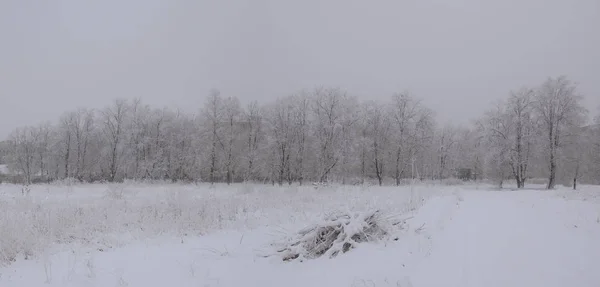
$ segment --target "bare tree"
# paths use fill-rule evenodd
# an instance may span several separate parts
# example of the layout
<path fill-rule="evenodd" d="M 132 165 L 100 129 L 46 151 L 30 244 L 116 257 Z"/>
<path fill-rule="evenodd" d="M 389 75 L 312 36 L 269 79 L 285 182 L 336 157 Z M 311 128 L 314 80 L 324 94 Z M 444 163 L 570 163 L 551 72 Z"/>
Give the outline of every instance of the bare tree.
<path fill-rule="evenodd" d="M 145 160 L 144 150 L 146 149 L 147 141 L 147 135 L 149 131 L 148 126 L 148 117 L 150 113 L 149 107 L 142 104 L 141 99 L 137 98 L 131 102 L 129 114 L 132 115 L 125 128 L 128 140 L 127 147 L 128 156 L 126 156 L 132 160 L 124 162 L 125 168 L 130 173 L 133 178 L 139 179 L 142 174 L 142 166 Z"/>
<path fill-rule="evenodd" d="M 341 126 L 342 116 L 345 111 L 343 105 L 348 99 L 346 94 L 339 89 L 327 88 L 320 88 L 315 91 L 314 98 L 315 134 L 318 145 L 319 155 L 318 159 L 319 165 L 318 169 L 319 173 L 319 182 L 326 182 L 330 173 L 338 163 L 340 157 L 338 153 L 341 141 Z"/>
<path fill-rule="evenodd" d="M 26 184 L 31 184 L 34 171 L 35 145 L 38 135 L 34 128 L 29 127 L 24 128 L 18 128 L 11 134 L 10 139 L 12 150 L 11 162 L 9 166 L 18 171 L 23 175 Z"/>
<path fill-rule="evenodd" d="M 270 110 L 270 114 L 268 118 L 271 144 L 273 147 L 274 156 L 273 161 L 275 163 L 271 166 L 275 167 L 274 174 L 276 176 L 278 184 L 281 186 L 286 179 L 290 181 L 290 177 L 291 169 L 290 165 L 291 151 L 291 144 L 293 136 L 293 110 L 291 104 L 279 99 L 274 106 Z"/>
<path fill-rule="evenodd" d="M 340 127 L 341 125 L 340 153 L 341 161 L 339 171 L 341 174 L 341 184 L 347 184 L 347 178 L 351 172 L 352 159 L 355 157 L 354 152 L 355 141 L 358 133 L 359 128 L 358 127 L 360 119 L 360 105 L 355 97 L 348 97 L 344 104 L 344 109 L 342 113 L 341 122 Z"/>
<path fill-rule="evenodd" d="M 392 178 L 398 186 L 404 178 L 439 179 L 454 176 L 479 179 L 483 177 L 499 179 L 514 178 L 521 189 L 527 178 L 546 174 L 545 157 L 550 168 L 550 188 L 558 181 L 589 182 L 600 177 L 600 118 L 597 125 L 588 125 L 574 85 L 563 77 L 546 81 L 538 90 L 523 88 L 511 93 L 504 103 L 497 105 L 472 126 L 436 125 L 432 111 L 407 93 L 395 94 L 389 102 L 361 102 L 337 88 L 321 88 L 308 92 L 303 91 L 264 105 L 254 102 L 242 109 L 236 98 L 222 98 L 217 90 L 211 91 L 197 117 L 177 110 L 153 109 L 139 101 L 116 100 L 109 106 L 99 111 L 80 109 L 65 113 L 56 123 L 15 130 L 10 139 L 10 154 L 2 159 L 27 182 L 73 177 L 83 181 L 134 179 L 161 179 L 231 183 L 240 180 L 260 180 L 278 184 L 310 181 L 348 183 L 350 178 L 355 184 L 373 178 L 381 185 Z"/>
<path fill-rule="evenodd" d="M 581 116 L 585 113 L 585 109 L 581 105 L 582 96 L 577 93 L 575 84 L 570 81 L 564 76 L 547 79 L 541 87 L 538 93 L 537 98 L 536 109 L 544 129 L 547 141 L 546 144 L 549 167 L 549 176 L 547 188 L 552 189 L 556 186 L 557 162 L 559 149 L 562 147 L 562 140 L 565 130 L 573 126 Z"/>
<path fill-rule="evenodd" d="M 209 179 L 211 184 L 215 184 L 215 173 L 217 172 L 218 156 L 218 148 L 221 143 L 220 134 L 220 126 L 223 121 L 223 101 L 218 90 L 212 90 L 206 102 L 202 113 L 204 116 L 204 120 L 205 129 L 208 131 L 210 144 L 209 159 L 210 164 L 209 171 Z"/>
<path fill-rule="evenodd" d="M 591 171 L 595 179 L 595 183 L 600 184 L 600 108 L 599 106 L 597 116 L 595 117 L 594 124 L 589 131 L 592 133 L 591 146 L 592 144 L 592 154 L 591 158 L 592 162 L 592 167 L 593 171 Z"/>
<path fill-rule="evenodd" d="M 389 143 L 391 124 L 390 119 L 384 111 L 384 107 L 373 102 L 368 102 L 363 107 L 365 115 L 363 128 L 365 136 L 369 139 L 371 147 L 371 151 L 375 173 L 379 185 L 383 184 L 384 169 L 385 165 L 386 147 Z"/>
<path fill-rule="evenodd" d="M 71 176 L 70 169 L 70 157 L 72 152 L 71 147 L 73 139 L 73 131 L 76 120 L 76 112 L 68 112 L 63 115 L 60 121 L 60 128 L 63 135 L 62 141 L 63 147 L 63 160 L 64 174 L 64 178 L 68 178 Z"/>
<path fill-rule="evenodd" d="M 227 184 L 231 184 L 235 170 L 236 159 L 238 156 L 236 145 L 237 141 L 238 143 L 240 129 L 239 122 L 241 111 L 239 100 L 234 97 L 229 97 L 224 100 L 224 114 L 226 123 L 225 140 L 220 142 L 222 147 L 226 154 L 225 157 L 226 180 Z"/>
<path fill-rule="evenodd" d="M 295 153 L 294 157 L 295 161 L 294 166 L 294 175 L 301 186 L 305 178 L 305 161 L 307 157 L 306 149 L 306 145 L 309 129 L 309 117 L 310 99 L 306 93 L 302 92 L 291 97 L 290 99 L 293 104 L 292 109 L 293 117 L 293 142 L 295 146 Z"/>
<path fill-rule="evenodd" d="M 490 175 L 498 180 L 500 188 L 502 188 L 510 163 L 510 152 L 512 144 L 510 137 L 513 123 L 509 114 L 506 113 L 505 104 L 500 102 L 495 105 L 495 108 L 487 112 L 486 113 L 482 122 L 480 123 L 485 134 L 486 140 L 486 144 L 488 148 L 488 168 Z"/>
<path fill-rule="evenodd" d="M 83 173 L 86 171 L 86 158 L 88 151 L 91 136 L 94 126 L 94 116 L 93 111 L 81 108 L 76 111 L 72 116 L 71 121 L 71 129 L 75 139 L 76 156 L 75 173 L 75 177 L 81 181 L 83 177 Z"/>
<path fill-rule="evenodd" d="M 48 166 L 48 162 L 51 137 L 51 128 L 50 124 L 46 123 L 47 124 L 41 124 L 37 129 L 38 134 L 36 146 L 37 158 L 39 166 L 39 171 L 40 177 L 48 179 L 49 175 Z"/>
<path fill-rule="evenodd" d="M 581 179 L 588 171 L 584 169 L 588 166 L 593 166 L 594 149 L 593 144 L 593 126 L 584 126 L 582 127 L 573 127 L 567 131 L 567 136 L 564 137 L 564 141 L 565 145 L 562 152 L 564 168 L 567 174 L 572 176 L 572 187 L 576 191 L 578 180 Z"/>
<path fill-rule="evenodd" d="M 535 124 L 533 116 L 534 110 L 534 105 L 533 101 L 534 93 L 533 89 L 523 88 L 516 92 L 512 92 L 507 105 L 507 113 L 511 122 L 509 128 L 510 129 L 508 137 L 512 140 L 513 145 L 510 151 L 510 162 L 513 175 L 517 183 L 517 188 L 523 188 L 527 177 L 527 170 L 532 151 L 532 147 L 535 134 Z"/>
<path fill-rule="evenodd" d="M 126 124 L 127 116 L 129 109 L 126 101 L 122 99 L 116 99 L 110 107 L 105 108 L 102 113 L 103 117 L 103 130 L 109 145 L 109 153 L 108 174 L 107 179 L 112 182 L 115 181 L 119 166 L 120 156 L 123 152 L 124 132 L 124 128 Z"/>
<path fill-rule="evenodd" d="M 255 170 L 256 166 L 256 162 L 258 159 L 259 145 L 261 141 L 263 130 L 263 114 L 257 102 L 251 102 L 247 107 L 244 116 L 244 120 L 247 125 L 246 138 L 246 159 L 247 163 L 246 174 L 244 180 L 247 181 L 254 178 L 256 175 Z"/>
<path fill-rule="evenodd" d="M 437 138 L 439 146 L 437 153 L 438 153 L 438 162 L 439 162 L 437 179 L 442 179 L 447 178 L 449 170 L 454 170 L 448 167 L 451 166 L 453 158 L 451 156 L 457 142 L 457 138 L 456 140 L 458 130 L 457 128 L 449 125 L 447 125 L 440 130 L 439 130 Z"/>
<path fill-rule="evenodd" d="M 154 110 L 152 114 L 152 121 L 150 124 L 152 132 L 152 142 L 149 146 L 147 152 L 149 159 L 148 165 L 146 169 L 145 176 L 150 178 L 157 179 L 165 176 L 164 175 L 166 158 L 167 152 L 168 154 L 166 135 L 167 133 L 166 128 L 170 120 L 172 120 L 171 113 L 165 108 L 158 110 Z"/>
<path fill-rule="evenodd" d="M 419 147 L 428 136 L 426 130 L 431 129 L 431 111 L 423 107 L 420 102 L 409 95 L 407 91 L 399 94 L 395 94 L 392 98 L 391 112 L 394 123 L 395 161 L 395 167 L 394 178 L 397 186 L 399 185 L 402 175 L 414 158 L 415 153 Z"/>
<path fill-rule="evenodd" d="M 185 115 L 181 111 L 177 110 L 170 123 L 170 127 L 167 133 L 168 135 L 168 143 L 167 152 L 168 156 L 167 171 L 167 177 L 173 181 L 182 181 L 180 180 L 190 181 L 197 177 L 195 174 L 197 158 L 199 157 L 198 147 L 194 145 L 194 139 L 198 137 L 198 135 L 195 129 L 196 125 L 194 119 Z"/>

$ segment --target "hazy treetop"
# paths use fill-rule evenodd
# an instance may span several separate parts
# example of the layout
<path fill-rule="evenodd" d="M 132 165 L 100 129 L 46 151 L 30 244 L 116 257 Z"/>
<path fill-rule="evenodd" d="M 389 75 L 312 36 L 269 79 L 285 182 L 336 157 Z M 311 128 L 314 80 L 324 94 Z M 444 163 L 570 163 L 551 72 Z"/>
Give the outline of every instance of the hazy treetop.
<path fill-rule="evenodd" d="M 435 111 L 440 119 L 462 123 L 481 114 L 494 100 L 508 95 L 509 90 L 542 82 L 548 76 L 567 75 L 579 84 L 579 91 L 586 96 L 589 110 L 600 104 L 600 32 L 600 2 L 596 0 L 510 0 L 506 1 L 444 0 L 370 1 L 331 0 L 280 1 L 272 0 L 201 1 L 115 0 L 94 1 L 62 0 L 50 1 L 10 0 L 0 2 L 0 138 L 4 138 L 14 127 L 56 119 L 60 113 L 80 106 L 101 107 L 117 97 L 141 97 L 146 103 L 157 106 L 169 105 L 192 111 L 199 109 L 211 88 L 219 88 L 223 95 L 238 96 L 243 103 L 253 98 L 265 102 L 301 89 L 318 85 L 338 86 L 364 99 L 388 99 L 393 92 L 409 90 Z"/>

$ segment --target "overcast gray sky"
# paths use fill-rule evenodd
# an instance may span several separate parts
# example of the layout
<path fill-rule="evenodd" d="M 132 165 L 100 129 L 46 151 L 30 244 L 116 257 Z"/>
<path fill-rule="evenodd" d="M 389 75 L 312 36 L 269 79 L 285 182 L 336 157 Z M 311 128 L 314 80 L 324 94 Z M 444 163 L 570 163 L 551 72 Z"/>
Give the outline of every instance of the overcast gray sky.
<path fill-rule="evenodd" d="M 393 1 L 337 0 L 326 1 L 238 0 L 219 1 L 181 0 L 113 0 L 91 1 L 69 0 L 38 1 L 28 0 L 0 0 L 0 138 L 5 138 L 14 127 L 58 119 L 61 113 L 81 106 L 99 108 L 118 97 L 141 97 L 146 103 L 159 107 L 166 105 L 196 112 L 211 88 L 219 88 L 223 95 L 236 95 L 243 101 L 254 99 L 265 102 L 301 89 L 319 85 L 338 86 L 363 99 L 387 99 L 394 92 L 409 90 L 436 111 L 439 120 L 463 123 L 480 115 L 491 103 L 523 85 L 536 85 L 549 76 L 567 75 L 579 84 L 580 90 L 587 98 L 586 103 L 594 113 L 600 102 L 600 0 L 506 0 L 502 1 L 462 0 L 397 0 Z"/>

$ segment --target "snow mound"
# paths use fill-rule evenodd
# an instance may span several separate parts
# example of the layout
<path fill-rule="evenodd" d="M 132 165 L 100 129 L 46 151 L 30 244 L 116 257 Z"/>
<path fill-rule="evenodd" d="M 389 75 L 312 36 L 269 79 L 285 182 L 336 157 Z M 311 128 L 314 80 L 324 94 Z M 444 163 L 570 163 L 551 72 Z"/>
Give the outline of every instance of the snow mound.
<path fill-rule="evenodd" d="M 378 241 L 389 237 L 391 228 L 402 224 L 405 222 L 395 220 L 394 216 L 389 215 L 377 210 L 372 212 L 348 214 L 350 213 L 336 213 L 325 218 L 324 222 L 316 224 L 301 230 L 296 234 L 286 240 L 281 244 L 275 244 L 277 247 L 277 254 L 281 256 L 283 261 L 291 261 L 298 260 L 302 262 L 306 259 L 315 259 L 323 256 L 332 258 L 356 248 L 361 243 Z"/>

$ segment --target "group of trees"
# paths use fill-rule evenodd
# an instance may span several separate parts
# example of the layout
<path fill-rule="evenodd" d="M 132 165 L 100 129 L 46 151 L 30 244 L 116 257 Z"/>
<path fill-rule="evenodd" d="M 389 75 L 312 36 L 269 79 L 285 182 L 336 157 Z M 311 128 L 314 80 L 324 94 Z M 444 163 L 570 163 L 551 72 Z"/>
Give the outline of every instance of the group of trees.
<path fill-rule="evenodd" d="M 233 96 L 223 96 L 216 90 L 211 91 L 197 114 L 189 114 L 176 110 L 151 108 L 140 101 L 115 100 L 111 105 L 100 110 L 78 109 L 64 114 L 56 124 L 45 123 L 37 126 L 16 129 L 9 137 L 6 159 L 10 169 L 25 183 L 70 178 L 86 181 L 120 181 L 124 179 L 150 179 L 182 181 L 225 182 L 256 181 L 282 184 L 334 181 L 347 184 L 370 182 L 400 184 L 406 178 L 435 179 L 461 177 L 473 179 L 492 178 L 502 180 L 513 178 L 521 188 L 527 178 L 546 176 L 552 188 L 559 180 L 584 178 L 591 182 L 599 176 L 600 135 L 593 125 L 587 125 L 586 114 L 574 85 L 564 77 L 549 79 L 536 89 L 523 88 L 512 93 L 506 101 L 499 103 L 471 126 L 440 125 L 435 121 L 433 112 L 407 92 L 395 94 L 386 102 L 360 101 L 338 88 L 319 88 L 294 94 L 264 105 L 254 102 L 244 106 Z"/>
<path fill-rule="evenodd" d="M 478 126 L 484 138 L 489 151 L 491 175 L 496 177 L 502 182 L 508 175 L 515 180 L 519 188 L 523 187 L 527 178 L 532 176 L 541 177 L 545 175 L 548 179 L 547 188 L 553 188 L 559 179 L 564 183 L 570 179 L 576 187 L 577 179 L 586 177 L 588 182 L 598 183 L 600 172 L 598 165 L 599 154 L 596 148 L 600 142 L 597 125 L 588 123 L 588 112 L 582 105 L 582 96 L 577 93 L 575 84 L 563 76 L 549 79 L 535 89 L 524 88 L 511 92 L 507 100 L 499 103 L 478 122 Z"/>

